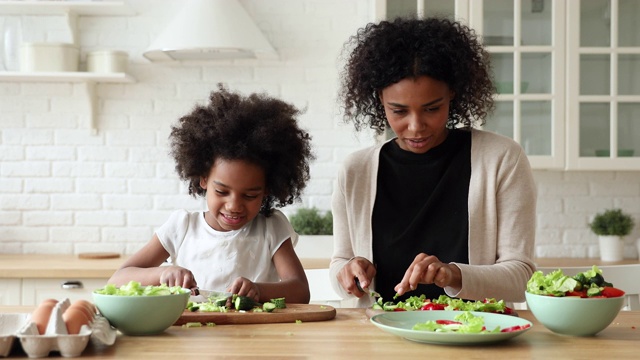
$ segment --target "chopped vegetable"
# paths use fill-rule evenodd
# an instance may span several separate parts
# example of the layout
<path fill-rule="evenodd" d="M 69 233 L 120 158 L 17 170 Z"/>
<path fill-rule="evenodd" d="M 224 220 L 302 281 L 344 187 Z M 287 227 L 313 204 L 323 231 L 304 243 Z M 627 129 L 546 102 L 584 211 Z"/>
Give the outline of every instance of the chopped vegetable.
<path fill-rule="evenodd" d="M 163 284 L 156 286 L 151 285 L 143 286 L 139 282 L 131 281 L 127 284 L 119 287 L 113 284 L 107 284 L 101 289 L 93 291 L 98 294 L 124 296 L 157 296 L 177 294 L 190 293 L 190 289 L 185 289 L 179 286 L 174 286 L 170 287 L 165 284 Z"/>
<path fill-rule="evenodd" d="M 499 326 L 492 330 L 486 329 L 484 325 L 484 318 L 480 316 L 475 316 L 470 312 L 466 311 L 455 316 L 454 321 L 448 320 L 430 320 L 424 323 L 419 323 L 413 326 L 413 330 L 423 331 L 440 332 L 474 333 L 493 333 L 500 332 Z"/>
<path fill-rule="evenodd" d="M 381 298 L 371 307 L 374 309 L 381 309 L 385 311 L 404 311 L 427 310 L 448 310 L 469 311 L 488 312 L 512 314 L 513 310 L 507 306 L 503 300 L 498 301 L 493 298 L 488 298 L 483 301 L 467 301 L 443 295 L 436 299 L 426 299 L 425 295 L 409 297 L 406 301 L 402 301 L 395 303 L 391 301 L 383 302 Z"/>
<path fill-rule="evenodd" d="M 545 275 L 540 271 L 535 271 L 527 283 L 527 292 L 533 294 L 555 296 L 562 297 L 566 296 L 589 297 L 617 297 L 625 295 L 624 291 L 613 287 L 613 285 L 605 280 L 601 269 L 594 264 L 590 270 L 577 274 L 572 277 L 564 275 L 561 268 Z"/>
<path fill-rule="evenodd" d="M 264 304 L 263 302 L 263 307 L 262 309 L 267 312 L 272 312 L 275 308 L 276 310 L 276 305 L 274 303 L 270 302 L 265 302 Z"/>
<path fill-rule="evenodd" d="M 286 308 L 285 298 L 283 297 L 279 297 L 281 298 L 275 298 L 270 300 L 271 303 L 275 304 L 275 305 L 277 309 L 281 309 Z"/>
<path fill-rule="evenodd" d="M 202 327 L 202 324 L 199 322 L 188 322 L 182 326 L 188 328 L 197 327 Z"/>
<path fill-rule="evenodd" d="M 253 298 L 242 296 L 237 296 L 234 301 L 234 306 L 236 310 L 250 310 L 257 306 L 260 306 L 260 304 L 256 302 Z"/>

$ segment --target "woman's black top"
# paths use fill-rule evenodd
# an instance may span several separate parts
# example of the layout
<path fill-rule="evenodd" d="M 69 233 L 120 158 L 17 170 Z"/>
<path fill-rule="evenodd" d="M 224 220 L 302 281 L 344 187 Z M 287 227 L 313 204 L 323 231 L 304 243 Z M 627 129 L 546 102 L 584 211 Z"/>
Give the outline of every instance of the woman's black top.
<path fill-rule="evenodd" d="M 437 256 L 442 262 L 468 263 L 468 196 L 471 171 L 470 160 L 471 132 L 463 130 L 449 130 L 449 134 L 443 143 L 423 154 L 417 154 L 401 149 L 395 141 L 388 142 L 381 148 L 377 184 L 377 189 L 372 219 L 373 247 L 373 258 L 376 269 L 376 289 L 382 296 L 385 301 L 391 301 L 395 293 L 394 287 L 401 281 L 410 264 L 419 253 L 424 253 Z M 432 284 L 420 284 L 416 290 L 407 293 L 395 300 L 403 300 L 410 296 L 425 294 L 429 300 L 444 294 L 444 289 Z"/>

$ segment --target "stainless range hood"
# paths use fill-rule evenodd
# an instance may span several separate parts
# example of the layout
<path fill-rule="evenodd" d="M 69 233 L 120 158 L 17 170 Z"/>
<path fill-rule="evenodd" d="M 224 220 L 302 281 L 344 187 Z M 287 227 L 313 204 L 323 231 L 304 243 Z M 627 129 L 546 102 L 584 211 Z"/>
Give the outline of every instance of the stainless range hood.
<path fill-rule="evenodd" d="M 235 0 L 188 0 L 160 35 L 143 54 L 149 61 L 156 62 L 201 61 L 224 59 L 244 59 L 248 58 L 263 59 L 277 59 L 277 54 L 242 6 Z"/>

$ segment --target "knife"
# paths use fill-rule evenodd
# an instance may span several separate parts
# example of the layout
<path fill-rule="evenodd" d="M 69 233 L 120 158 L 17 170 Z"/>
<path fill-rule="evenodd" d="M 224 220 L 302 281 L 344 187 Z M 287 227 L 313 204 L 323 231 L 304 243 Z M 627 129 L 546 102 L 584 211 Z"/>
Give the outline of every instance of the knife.
<path fill-rule="evenodd" d="M 366 293 L 375 298 L 378 298 L 382 296 L 377 292 L 369 289 L 366 289 L 366 290 L 362 288 L 359 279 L 356 277 L 354 277 L 355 284 L 359 291 Z"/>
<path fill-rule="evenodd" d="M 196 302 L 205 302 L 211 299 L 228 298 L 233 296 L 233 294 L 225 291 L 211 290 L 200 289 L 197 287 L 191 289 L 193 294 L 190 296 L 190 300 Z"/>

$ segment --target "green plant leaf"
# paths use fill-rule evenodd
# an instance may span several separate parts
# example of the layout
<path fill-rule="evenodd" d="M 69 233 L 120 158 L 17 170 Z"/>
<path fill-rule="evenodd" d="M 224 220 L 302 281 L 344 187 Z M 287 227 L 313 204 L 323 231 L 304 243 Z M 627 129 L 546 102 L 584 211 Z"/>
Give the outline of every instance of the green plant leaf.
<path fill-rule="evenodd" d="M 333 229 L 333 221 L 332 214 L 329 210 L 323 214 L 316 208 L 300 208 L 289 219 L 295 231 L 301 235 L 332 235 Z"/>
<path fill-rule="evenodd" d="M 596 215 L 589 225 L 592 231 L 597 235 L 602 235 L 625 236 L 629 234 L 635 225 L 633 219 L 630 215 L 623 213 L 621 209 L 610 209 Z"/>

